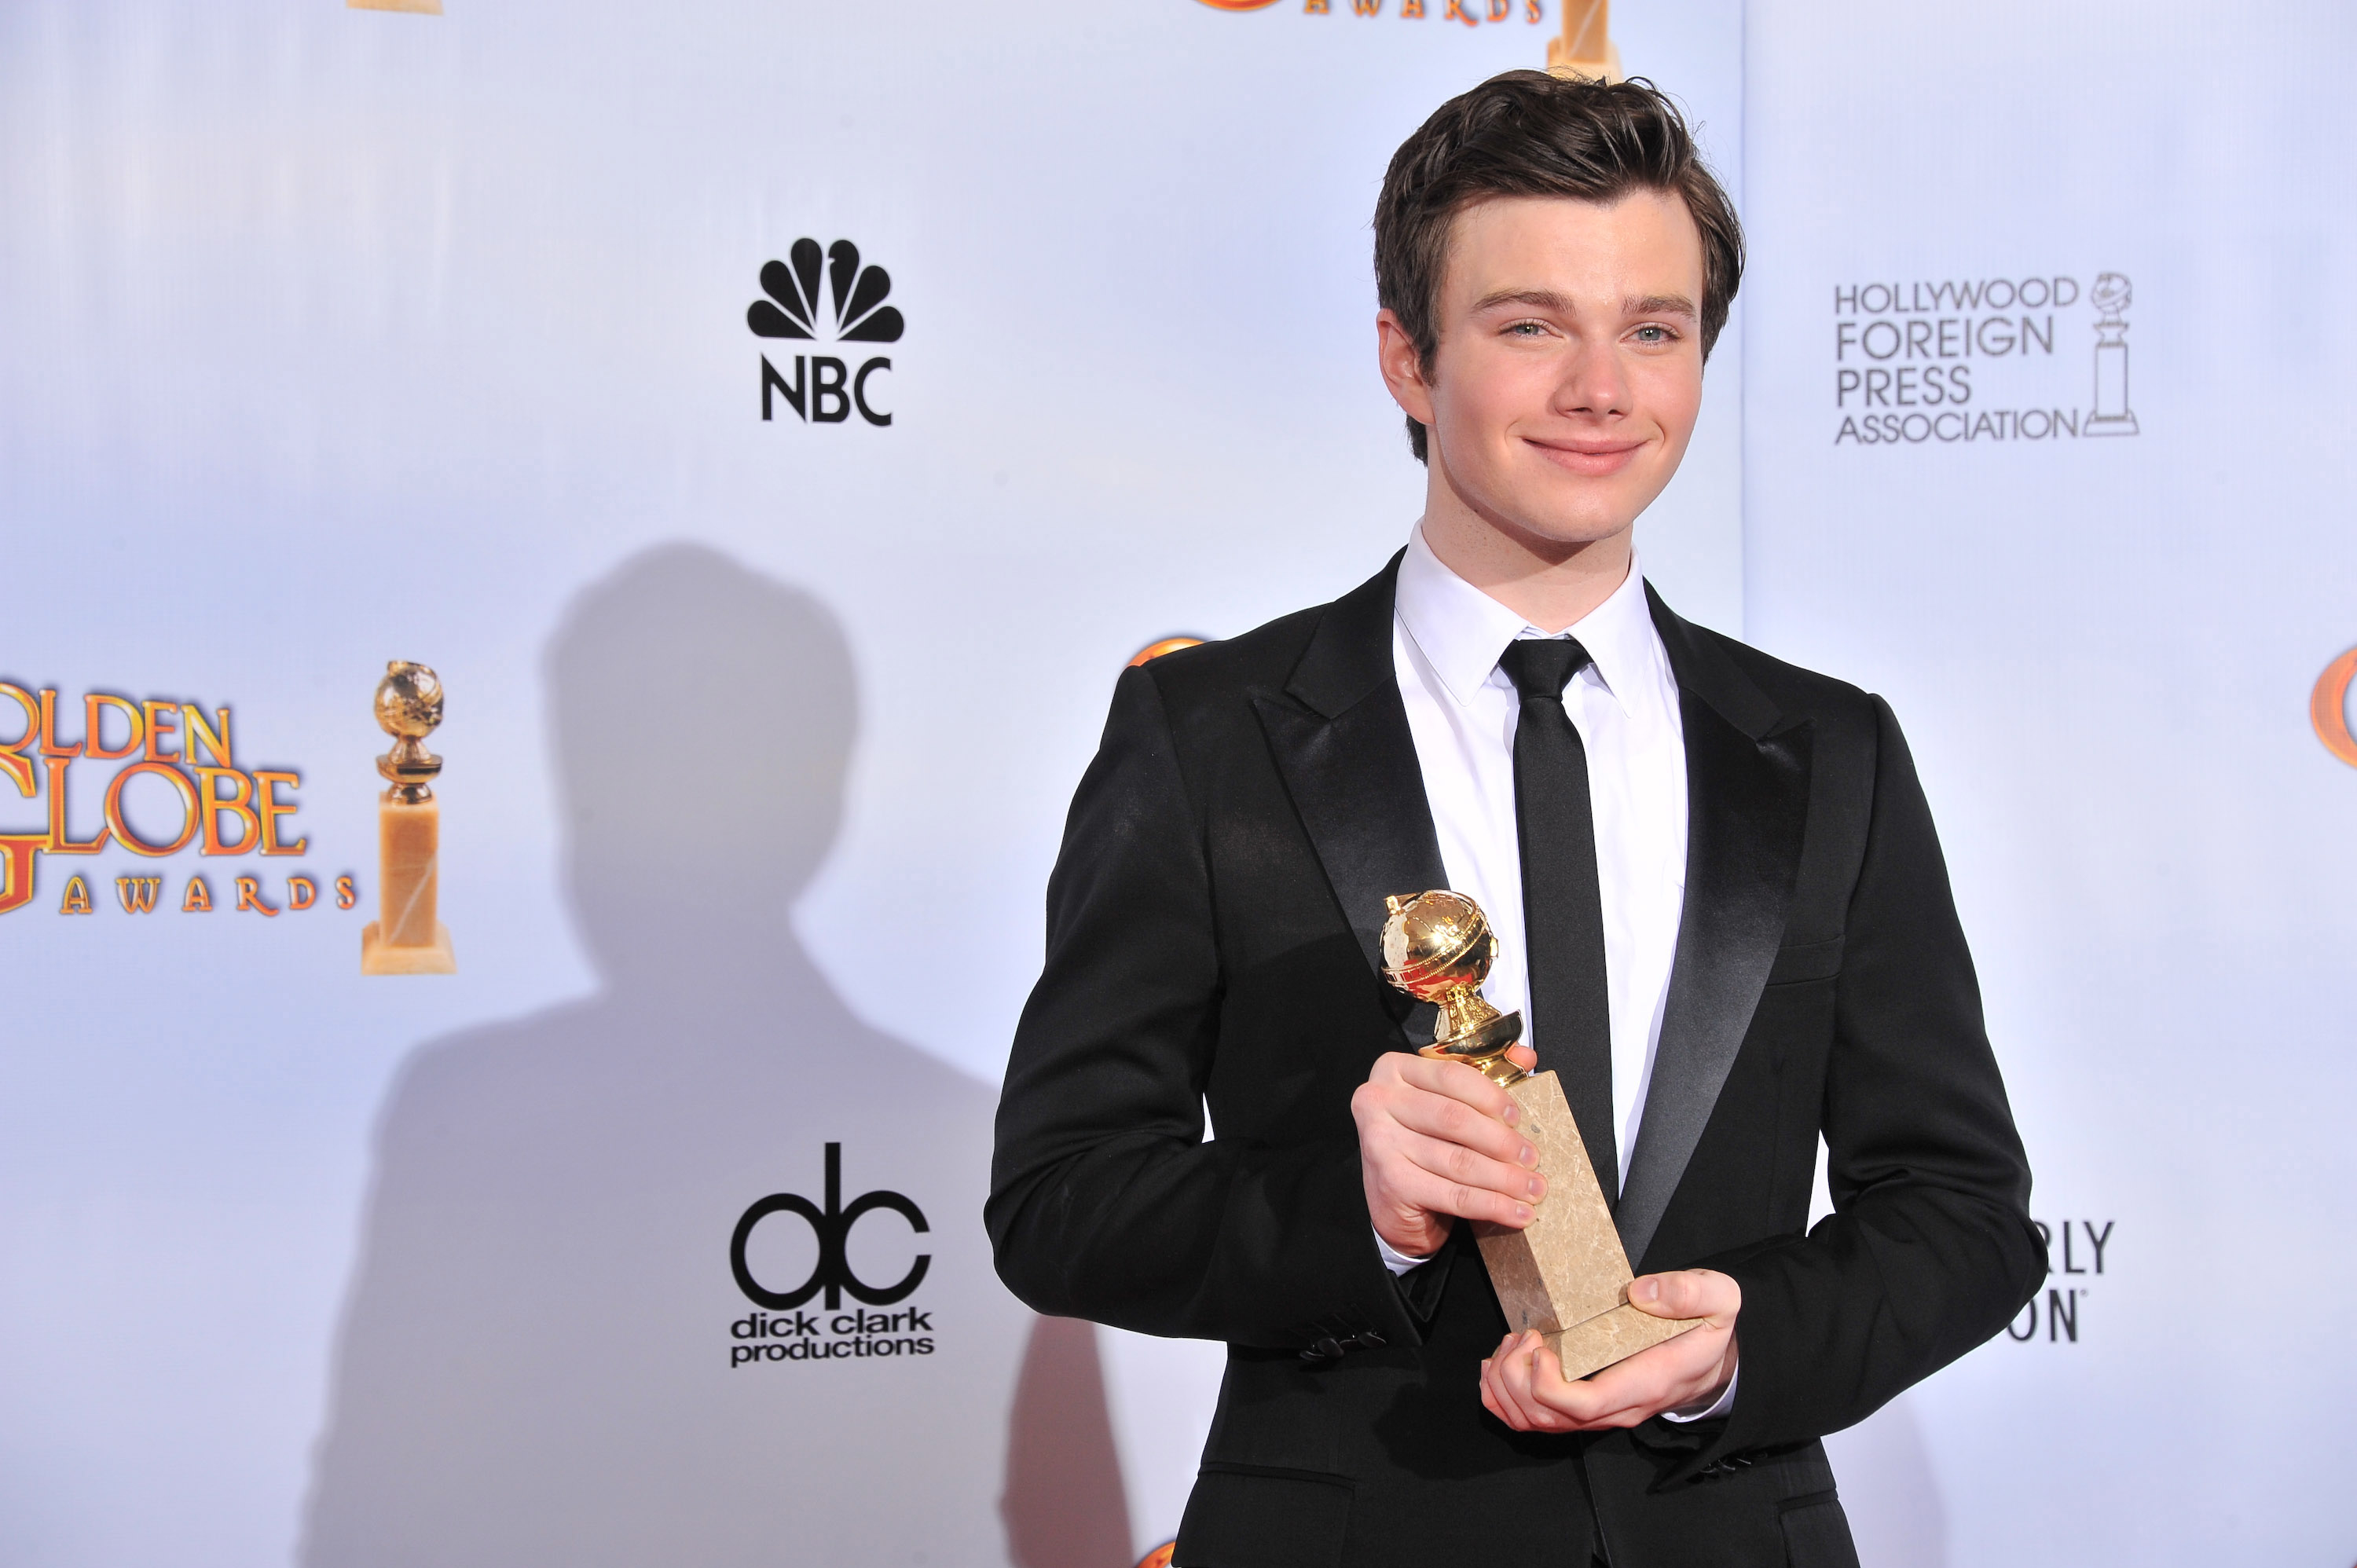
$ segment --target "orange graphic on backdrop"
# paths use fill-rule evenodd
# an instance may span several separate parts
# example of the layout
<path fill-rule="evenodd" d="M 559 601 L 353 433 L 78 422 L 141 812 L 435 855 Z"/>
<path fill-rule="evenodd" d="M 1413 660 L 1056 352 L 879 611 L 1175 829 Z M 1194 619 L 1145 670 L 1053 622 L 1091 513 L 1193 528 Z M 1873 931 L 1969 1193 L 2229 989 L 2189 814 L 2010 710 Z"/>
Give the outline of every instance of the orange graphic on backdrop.
<path fill-rule="evenodd" d="M 2312 689 L 2310 714 L 2312 725 L 2319 740 L 2333 756 L 2344 762 L 2357 768 L 2357 737 L 2352 737 L 2348 720 L 2346 700 L 2353 678 L 2357 678 L 2357 649 L 2352 649 L 2330 662 Z"/>
<path fill-rule="evenodd" d="M 1186 648 L 1199 645 L 1205 639 L 1192 636 L 1179 635 L 1160 639 L 1143 647 L 1128 662 L 1128 667 L 1136 667 L 1161 656 Z"/>

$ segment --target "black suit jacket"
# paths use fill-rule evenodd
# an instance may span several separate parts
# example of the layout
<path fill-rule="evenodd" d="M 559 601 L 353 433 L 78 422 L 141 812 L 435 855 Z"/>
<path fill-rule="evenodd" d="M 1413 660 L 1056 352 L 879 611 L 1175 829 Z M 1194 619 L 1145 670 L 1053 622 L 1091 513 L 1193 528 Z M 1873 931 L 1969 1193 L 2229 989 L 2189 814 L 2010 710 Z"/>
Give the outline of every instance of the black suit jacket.
<path fill-rule="evenodd" d="M 1891 713 L 1880 700 L 1686 623 L 1649 597 L 1679 688 L 1690 789 L 1688 884 L 1658 1055 L 1617 1223 L 1639 1273 L 1706 1265 L 1740 1282 L 1741 1385 L 1727 1418 L 1589 1436 L 1516 1434 L 1481 1410 L 1477 1369 L 1505 1326 L 1464 1225 L 1438 1260 L 1394 1282 L 1372 1240 L 1349 1101 L 1379 1055 L 1429 1039 L 1430 1016 L 1381 980 L 1377 940 L 1387 896 L 1447 883 L 1391 652 L 1395 560 L 1341 600 L 1125 672 L 1098 754 L 1078 789 L 1049 894 L 1046 969 L 1020 1020 L 999 1111 L 989 1227 L 1003 1280 L 1033 1307 L 1159 1335 L 1226 1340 L 1230 1365 L 1176 1560 L 1207 1568 L 1501 1563 L 1516 1568 L 1855 1563 L 1819 1435 L 1846 1426 L 1999 1329 L 2043 1278 L 2044 1251 L 2026 1211 L 2030 1177 L 1984 1030 L 1975 981 L 1927 807 Z M 1820 1133 L 1836 1213 L 1806 1231 Z"/>

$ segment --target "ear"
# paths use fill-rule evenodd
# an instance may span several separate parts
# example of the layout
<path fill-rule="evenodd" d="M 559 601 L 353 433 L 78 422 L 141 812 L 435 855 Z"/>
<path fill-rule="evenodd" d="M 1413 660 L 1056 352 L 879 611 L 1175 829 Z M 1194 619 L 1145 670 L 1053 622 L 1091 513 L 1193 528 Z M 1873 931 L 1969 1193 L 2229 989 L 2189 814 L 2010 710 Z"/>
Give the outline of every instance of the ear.
<path fill-rule="evenodd" d="M 1379 370 L 1401 410 L 1430 430 L 1435 424 L 1432 392 L 1412 338 L 1393 311 L 1385 307 L 1378 312 L 1377 321 Z"/>

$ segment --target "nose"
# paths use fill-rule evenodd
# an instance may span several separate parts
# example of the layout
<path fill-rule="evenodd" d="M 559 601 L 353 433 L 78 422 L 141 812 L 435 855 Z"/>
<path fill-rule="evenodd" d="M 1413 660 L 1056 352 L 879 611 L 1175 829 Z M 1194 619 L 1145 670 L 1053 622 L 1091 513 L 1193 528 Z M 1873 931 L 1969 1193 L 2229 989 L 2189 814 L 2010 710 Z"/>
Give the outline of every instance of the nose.
<path fill-rule="evenodd" d="M 1600 419 L 1620 418 L 1630 411 L 1631 387 L 1614 344 L 1580 340 L 1572 346 L 1553 403 L 1555 413 Z"/>

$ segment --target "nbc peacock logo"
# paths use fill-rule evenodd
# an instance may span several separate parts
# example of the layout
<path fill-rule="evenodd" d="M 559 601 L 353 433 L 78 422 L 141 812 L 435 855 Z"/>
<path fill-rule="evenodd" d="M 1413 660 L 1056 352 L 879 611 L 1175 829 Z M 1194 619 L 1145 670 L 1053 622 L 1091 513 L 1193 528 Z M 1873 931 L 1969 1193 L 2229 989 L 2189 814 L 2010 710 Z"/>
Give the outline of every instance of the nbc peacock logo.
<path fill-rule="evenodd" d="M 898 307 L 886 303 L 891 289 L 890 276 L 880 265 L 864 264 L 856 244 L 841 239 L 823 250 L 815 238 L 796 240 L 786 261 L 770 260 L 758 274 L 764 296 L 749 305 L 746 320 L 754 336 L 767 339 L 873 344 L 898 342 L 906 322 Z M 874 405 L 870 379 L 893 368 L 889 357 L 870 357 L 853 371 L 844 357 L 795 354 L 791 382 L 763 353 L 761 357 L 761 420 L 772 422 L 779 399 L 804 424 L 842 424 L 855 409 L 868 424 L 890 426 L 893 414 Z"/>

